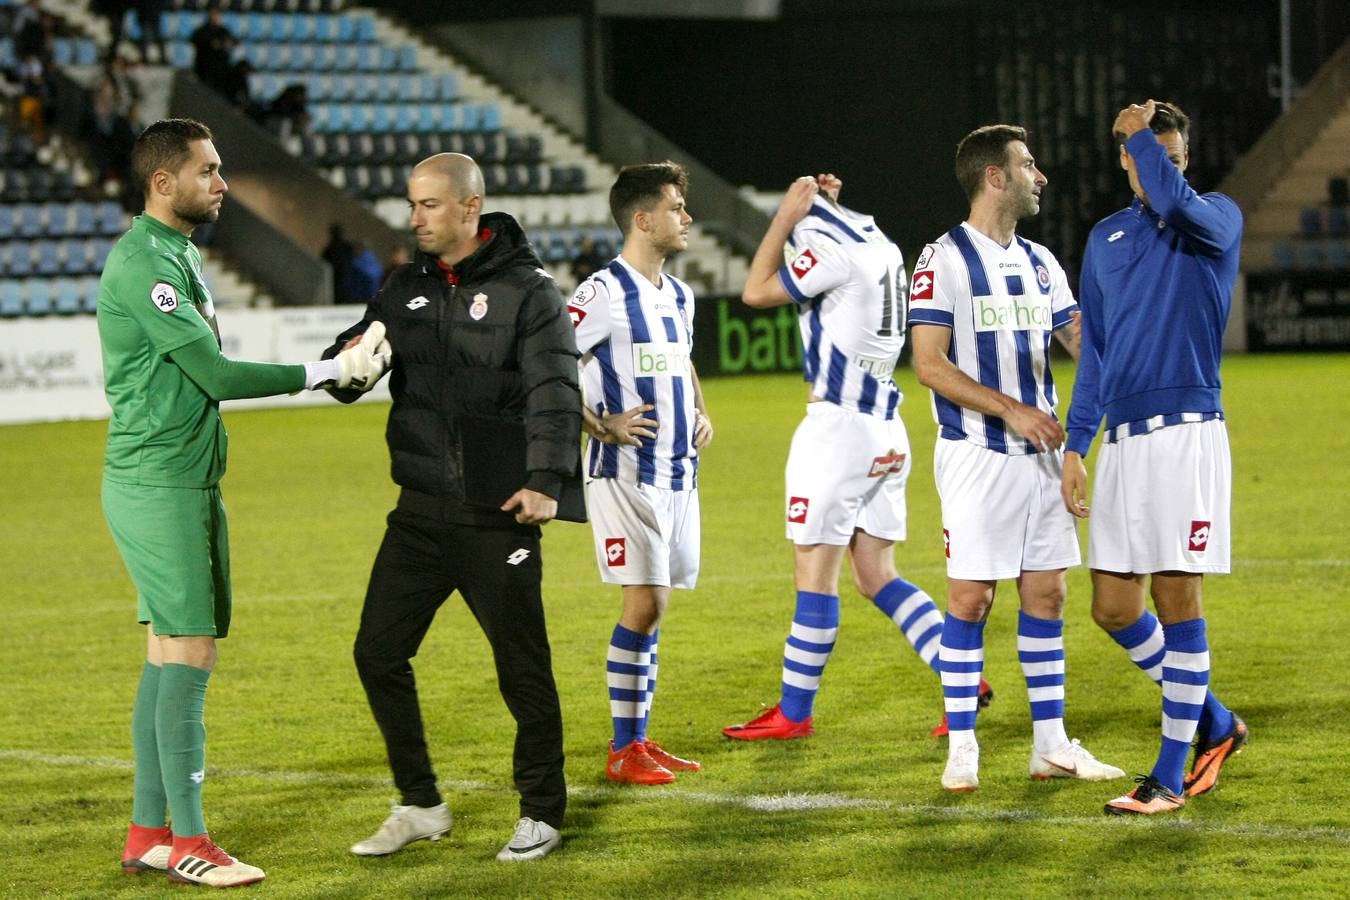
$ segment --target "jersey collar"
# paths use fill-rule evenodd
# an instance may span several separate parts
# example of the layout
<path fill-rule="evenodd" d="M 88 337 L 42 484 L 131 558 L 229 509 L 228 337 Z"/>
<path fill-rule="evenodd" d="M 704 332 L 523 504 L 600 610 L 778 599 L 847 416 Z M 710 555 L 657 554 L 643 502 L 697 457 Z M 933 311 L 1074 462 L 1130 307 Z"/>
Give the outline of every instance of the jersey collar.
<path fill-rule="evenodd" d="M 167 242 L 176 250 L 185 250 L 190 240 L 187 236 L 165 224 L 147 213 L 143 213 L 133 218 L 133 227 L 140 227 L 158 239 Z"/>

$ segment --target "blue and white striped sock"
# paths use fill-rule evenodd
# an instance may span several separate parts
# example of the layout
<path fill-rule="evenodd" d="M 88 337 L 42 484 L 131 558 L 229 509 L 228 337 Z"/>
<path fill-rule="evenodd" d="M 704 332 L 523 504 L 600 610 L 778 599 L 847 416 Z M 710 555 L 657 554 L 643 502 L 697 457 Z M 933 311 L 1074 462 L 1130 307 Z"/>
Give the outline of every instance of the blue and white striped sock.
<path fill-rule="evenodd" d="M 1166 651 L 1162 666 L 1162 738 L 1159 756 L 1152 772 L 1153 777 L 1177 793 L 1181 793 L 1186 762 L 1204 704 L 1209 679 L 1210 665 L 1204 618 L 1162 626 Z"/>
<path fill-rule="evenodd" d="M 1027 685 L 1033 729 L 1034 748 L 1037 753 L 1051 753 L 1069 741 L 1063 724 L 1065 689 L 1065 659 L 1063 637 L 1063 621 L 1037 618 L 1019 610 L 1017 638 L 1018 657 Z"/>
<path fill-rule="evenodd" d="M 616 624 L 607 653 L 607 678 L 614 732 L 614 749 L 619 750 L 636 740 L 645 737 L 644 724 L 648 695 L 648 680 L 651 656 L 652 636 L 638 633 Z"/>
<path fill-rule="evenodd" d="M 650 635 L 649 664 L 647 675 L 647 692 L 640 733 L 642 737 L 646 737 L 651 714 L 652 703 L 656 687 L 656 683 L 658 663 L 658 653 L 659 629 Z"/>
<path fill-rule="evenodd" d="M 949 747 L 959 743 L 974 741 L 974 732 L 978 703 L 978 693 L 983 664 L 983 622 L 967 622 L 949 614 L 945 617 L 939 650 L 940 672 L 944 696 L 944 705 L 949 727 Z"/>
<path fill-rule="evenodd" d="M 818 691 L 822 673 L 835 643 L 839 621 L 839 596 L 802 591 L 798 591 L 795 612 L 789 636 L 785 644 L 780 707 L 785 717 L 795 722 L 801 722 L 811 717 L 814 700 Z"/>
<path fill-rule="evenodd" d="M 897 625 L 923 662 L 935 671 L 939 673 L 938 652 L 942 631 L 943 617 L 930 596 L 915 585 L 898 577 L 881 588 L 873 599 L 874 604 Z"/>
<path fill-rule="evenodd" d="M 1152 613 L 1145 610 L 1140 619 L 1131 625 L 1110 634 L 1113 639 L 1128 652 L 1132 661 L 1156 683 L 1162 684 L 1162 664 L 1165 653 L 1163 627 Z M 1207 691 L 1199 728 L 1206 740 L 1214 740 L 1228 733 L 1233 725 L 1232 714 L 1211 691 Z"/>

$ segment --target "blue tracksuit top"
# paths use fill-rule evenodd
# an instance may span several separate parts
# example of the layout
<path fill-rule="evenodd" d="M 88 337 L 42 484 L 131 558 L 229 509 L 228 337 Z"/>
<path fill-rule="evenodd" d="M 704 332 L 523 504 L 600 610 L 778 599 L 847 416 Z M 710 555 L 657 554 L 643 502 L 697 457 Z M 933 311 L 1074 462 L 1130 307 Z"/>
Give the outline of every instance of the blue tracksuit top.
<path fill-rule="evenodd" d="M 1107 428 L 1173 413 L 1222 413 L 1219 373 L 1222 343 L 1238 267 L 1243 220 L 1240 210 L 1230 198 L 1220 193 L 1197 194 L 1147 128 L 1131 136 L 1124 145 L 1133 158 L 1140 186 L 1150 201 L 1146 206 L 1137 197 L 1132 205 L 1100 221 L 1090 232 L 1083 258 L 1078 298 L 1081 307 L 1082 343 L 1072 401 L 1067 417 L 1068 449 L 1085 457 L 1104 414 Z"/>

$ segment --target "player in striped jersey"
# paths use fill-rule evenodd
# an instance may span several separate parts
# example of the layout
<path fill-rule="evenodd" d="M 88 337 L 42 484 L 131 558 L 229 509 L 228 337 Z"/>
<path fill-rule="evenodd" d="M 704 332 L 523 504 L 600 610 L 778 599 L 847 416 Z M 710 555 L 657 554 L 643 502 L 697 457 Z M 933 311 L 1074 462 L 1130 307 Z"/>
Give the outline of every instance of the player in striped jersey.
<path fill-rule="evenodd" d="M 611 211 L 625 237 L 620 255 L 580 285 L 569 304 L 581 361 L 585 427 L 591 437 L 587 454 L 587 500 L 602 580 L 621 585 L 623 607 L 607 653 L 607 677 L 614 731 L 605 773 L 611 781 L 655 785 L 674 781 L 674 771 L 697 771 L 701 764 L 670 754 L 645 736 L 656 682 L 659 627 L 673 588 L 693 589 L 698 575 L 700 530 L 697 476 L 699 450 L 711 441 L 713 432 L 691 357 L 694 298 L 688 285 L 662 270 L 667 259 L 686 248 L 691 218 L 684 205 L 688 181 L 684 168 L 670 161 L 622 168 L 610 194 Z"/>
<path fill-rule="evenodd" d="M 785 647 L 780 702 L 751 721 L 723 729 L 724 735 L 739 740 L 788 739 L 813 734 L 813 703 L 839 626 L 839 574 L 846 552 L 850 557 L 857 588 L 900 627 L 923 660 L 934 668 L 942 618 L 929 595 L 897 574 L 893 545 L 906 537 L 905 483 L 911 466 L 907 434 L 898 413 L 902 395 L 891 377 L 904 340 L 906 281 L 902 252 L 877 227 L 872 218 L 839 206 L 840 179 L 831 174 L 799 178 L 790 186 L 752 262 L 742 299 L 758 309 L 793 303 L 799 304 L 805 379 L 811 384 L 806 416 L 794 433 L 786 473 L 787 537 L 794 542 L 796 609 Z"/>
<path fill-rule="evenodd" d="M 1123 770 L 1099 762 L 1064 730 L 1064 570 L 1080 562 L 1074 519 L 1058 500 L 1064 431 L 1055 417 L 1056 398 L 1049 365 L 1049 338 L 1054 332 L 1076 360 L 1078 353 L 1077 307 L 1061 267 L 1046 248 L 1016 235 L 1016 222 L 1039 212 L 1039 195 L 1047 182 L 1027 148 L 1024 128 L 994 124 L 974 130 L 961 141 L 956 156 L 956 174 L 971 203 L 968 219 L 925 248 L 916 264 L 910 295 L 910 320 L 917 378 L 931 389 L 939 433 L 934 463 L 948 557 L 948 606 L 939 650 L 949 731 L 948 761 L 941 783 L 950 791 L 977 789 L 979 751 L 974 731 L 983 653 L 983 630 L 999 579 L 1015 578 L 1019 593 L 1018 654 L 1027 683 L 1034 729 L 1029 771 L 1032 778 L 1073 777 L 1092 781 L 1123 777 Z"/>

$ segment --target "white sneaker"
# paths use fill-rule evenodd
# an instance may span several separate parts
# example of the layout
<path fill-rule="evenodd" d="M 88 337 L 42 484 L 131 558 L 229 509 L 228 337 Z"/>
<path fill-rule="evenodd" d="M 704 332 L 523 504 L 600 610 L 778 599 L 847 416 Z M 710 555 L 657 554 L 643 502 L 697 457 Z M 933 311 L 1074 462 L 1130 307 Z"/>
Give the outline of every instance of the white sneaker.
<path fill-rule="evenodd" d="M 246 885 L 264 881 L 265 873 L 259 868 L 239 861 L 214 844 L 204 833 L 194 845 L 175 850 L 169 858 L 166 873 L 171 881 L 222 888 Z"/>
<path fill-rule="evenodd" d="M 948 761 L 941 780 L 942 787 L 952 792 L 967 792 L 976 790 L 979 785 L 978 773 L 979 757 L 978 744 L 973 741 L 950 747 Z"/>
<path fill-rule="evenodd" d="M 527 861 L 541 858 L 561 844 L 561 835 L 558 830 L 547 824 L 527 817 L 523 817 L 516 823 L 513 837 L 496 856 L 497 861 Z"/>
<path fill-rule="evenodd" d="M 452 817 L 445 802 L 430 808 L 394 805 L 391 813 L 376 833 L 367 839 L 352 845 L 351 853 L 364 856 L 376 856 L 392 854 L 412 842 L 424 839 L 435 841 L 450 831 L 452 826 Z"/>
<path fill-rule="evenodd" d="M 1038 753 L 1033 749 L 1030 757 L 1029 768 L 1030 777 L 1037 780 L 1047 780 L 1053 778 L 1073 778 L 1090 781 L 1101 781 L 1122 778 L 1126 772 L 1098 760 L 1075 738 L 1051 753 L 1044 754 Z"/>

